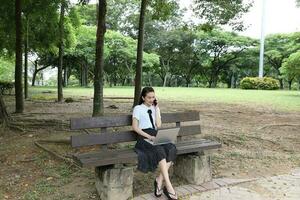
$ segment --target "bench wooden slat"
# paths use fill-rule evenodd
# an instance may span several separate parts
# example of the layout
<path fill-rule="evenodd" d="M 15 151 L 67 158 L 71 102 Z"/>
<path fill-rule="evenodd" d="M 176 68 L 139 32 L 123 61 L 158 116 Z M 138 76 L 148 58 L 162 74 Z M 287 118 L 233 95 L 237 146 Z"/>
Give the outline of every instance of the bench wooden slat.
<path fill-rule="evenodd" d="M 132 115 L 123 115 L 119 116 L 105 116 L 97 117 L 75 118 L 71 118 L 70 121 L 70 129 L 72 130 L 89 129 L 93 128 L 110 127 L 130 126 L 132 123 Z M 198 112 L 191 111 L 193 112 L 172 113 L 162 113 L 161 115 L 163 124 L 164 123 L 180 122 L 189 121 L 196 121 L 200 120 L 200 116 Z"/>
<path fill-rule="evenodd" d="M 136 139 L 137 134 L 133 131 L 124 131 L 120 132 L 117 132 L 107 133 L 83 135 L 71 136 L 71 141 L 72 147 L 76 147 L 89 146 L 99 144 L 109 144 L 125 142 L 135 141 Z M 200 125 L 192 125 L 190 126 L 184 126 L 180 127 L 179 136 L 185 136 L 192 135 L 201 134 L 201 130 Z"/>
<path fill-rule="evenodd" d="M 81 159 L 96 158 L 106 156 L 107 153 L 110 153 L 112 157 L 113 155 L 118 153 L 116 152 L 123 151 L 131 151 L 131 149 L 123 149 L 121 150 L 112 150 L 102 151 L 104 150 L 96 151 L 92 152 L 82 153 L 78 155 L 76 155 L 76 159 L 77 157 L 80 161 Z M 202 139 L 195 139 L 197 140 L 189 141 L 181 141 L 175 145 L 177 146 L 177 147 L 193 145 L 201 143 L 210 143 L 211 141 L 212 140 Z"/>
<path fill-rule="evenodd" d="M 136 163 L 137 161 L 137 155 L 134 151 L 133 149 L 126 149 L 124 150 L 111 150 L 95 152 L 86 153 L 84 154 L 74 155 L 75 160 L 77 160 L 81 166 L 85 167 L 98 166 L 102 166 L 114 164 L 127 163 Z M 203 150 L 213 149 L 220 148 L 221 144 L 217 142 L 209 140 L 203 139 L 199 140 L 193 141 L 186 141 L 176 144 L 177 148 L 177 155 L 185 154 L 190 153 L 197 152 Z"/>
<path fill-rule="evenodd" d="M 105 151 L 101 150 L 99 151 L 90 152 L 86 153 L 82 153 L 78 155 L 76 155 L 76 159 L 77 158 L 81 160 L 81 159 L 92 158 L 96 157 L 96 158 L 104 156 L 107 152 L 111 152 L 113 154 L 111 154 L 112 156 L 118 152 L 120 150 L 111 150 Z M 213 141 L 206 139 L 196 139 L 192 141 L 181 141 L 176 144 L 177 149 L 179 147 L 192 145 L 199 144 L 210 143 Z M 123 149 L 120 151 L 131 151 L 131 149 Z"/>
<path fill-rule="evenodd" d="M 93 158 L 81 159 L 79 164 L 83 167 L 94 167 L 105 166 L 115 164 L 134 163 L 138 162 L 137 161 L 137 155 L 131 148 L 131 151 L 126 153 L 120 152 L 114 157 L 109 156 L 109 159 L 106 155 L 105 159 L 103 156 L 102 159 L 98 158 L 98 159 Z"/>
<path fill-rule="evenodd" d="M 112 164 L 129 163 L 136 163 L 137 161 L 137 156 L 135 152 L 131 148 L 130 152 L 126 151 L 126 153 L 123 153 L 119 150 L 115 157 L 108 154 L 103 154 L 107 157 L 94 157 L 84 158 L 80 159 L 80 164 L 85 167 L 86 166 L 103 166 Z M 178 155 L 196 152 L 203 150 L 214 149 L 219 148 L 221 145 L 218 143 L 214 142 L 208 143 L 210 142 L 205 142 L 197 145 L 187 146 L 186 147 L 182 146 L 178 146 L 178 150 L 177 153 Z"/>

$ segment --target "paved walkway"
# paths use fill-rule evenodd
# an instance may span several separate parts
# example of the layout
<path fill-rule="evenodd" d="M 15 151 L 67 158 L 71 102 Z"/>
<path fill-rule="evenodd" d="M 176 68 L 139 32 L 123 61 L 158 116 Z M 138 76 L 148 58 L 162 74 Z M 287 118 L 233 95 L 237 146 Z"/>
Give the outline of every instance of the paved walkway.
<path fill-rule="evenodd" d="M 195 185 L 184 185 L 176 188 L 176 190 L 179 195 L 180 199 L 199 200 L 300 200 L 300 168 L 294 170 L 289 174 L 276 176 L 272 177 L 265 177 L 257 179 L 231 179 L 227 178 L 217 179 L 213 179 L 211 182 L 205 183 L 199 186 Z M 136 200 L 152 200 L 156 199 L 153 194 L 146 194 L 141 196 L 133 198 Z M 164 195 L 160 199 L 167 199 Z"/>

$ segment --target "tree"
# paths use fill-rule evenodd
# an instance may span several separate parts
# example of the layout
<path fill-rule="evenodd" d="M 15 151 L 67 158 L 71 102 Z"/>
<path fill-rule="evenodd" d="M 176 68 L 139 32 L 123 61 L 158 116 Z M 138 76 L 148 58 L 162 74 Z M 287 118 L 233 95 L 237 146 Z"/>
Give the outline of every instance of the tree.
<path fill-rule="evenodd" d="M 24 109 L 23 89 L 22 82 L 22 69 L 23 71 L 22 64 L 22 21 L 21 17 L 22 5 L 22 0 L 16 0 L 15 3 L 15 19 L 16 35 L 16 39 L 15 48 L 16 52 L 15 65 L 15 89 L 16 109 L 16 113 L 22 113 Z"/>
<path fill-rule="evenodd" d="M 59 16 L 57 11 L 59 6 L 60 0 L 47 1 L 39 0 L 26 0 L 23 5 L 22 12 L 24 17 L 22 18 L 25 25 L 23 29 L 24 33 L 23 41 L 24 45 L 24 90 L 25 98 L 29 97 L 28 96 L 28 56 L 31 55 L 35 56 L 38 53 L 42 51 L 54 51 L 57 45 L 58 21 Z"/>
<path fill-rule="evenodd" d="M 223 71 L 220 78 L 222 82 L 227 83 L 228 88 L 236 88 L 241 80 L 245 77 L 255 77 L 257 74 L 257 68 L 259 61 L 259 49 L 256 45 L 255 47 L 245 49 L 244 51 L 239 54 L 238 58 L 234 60 L 230 63 L 230 67 L 226 70 Z M 267 72 L 267 68 L 265 66 L 265 72 Z"/>
<path fill-rule="evenodd" d="M 181 30 L 176 30 L 174 34 L 177 35 L 174 42 L 175 42 L 176 46 L 173 53 L 170 54 L 174 56 L 172 65 L 173 65 L 172 69 L 170 70 L 170 74 L 175 74 L 181 76 L 185 81 L 185 86 L 187 87 L 191 86 L 192 81 L 197 74 L 198 74 L 200 69 L 202 66 L 200 60 L 197 56 L 201 56 L 196 54 L 196 52 L 195 43 L 197 39 L 197 35 L 193 30 L 179 29 Z"/>
<path fill-rule="evenodd" d="M 117 31 L 109 30 L 105 33 L 104 52 L 105 63 L 104 72 L 104 80 L 108 81 L 110 86 L 119 84 L 123 85 L 127 84 L 131 84 L 134 78 L 134 68 L 136 61 L 136 57 L 137 41 L 129 36 L 126 36 Z M 69 68 L 70 70 L 68 74 L 73 75 L 82 82 L 82 78 L 84 83 L 88 78 L 88 73 L 91 78 L 94 74 L 94 72 L 88 70 L 88 66 L 94 64 L 95 60 L 95 48 L 94 44 L 96 43 L 95 35 L 96 31 L 96 26 L 90 26 L 82 25 L 76 29 L 76 46 L 73 48 L 67 49 L 64 58 L 64 66 Z M 144 52 L 143 64 L 145 68 L 149 69 L 149 73 L 156 62 L 159 58 L 156 54 Z"/>
<path fill-rule="evenodd" d="M 216 25 L 227 25 L 232 26 L 234 30 L 238 30 L 240 31 L 244 29 L 243 21 L 241 21 L 242 17 L 244 13 L 248 12 L 251 7 L 253 2 L 252 1 L 238 0 L 230 0 L 232 1 L 224 0 L 193 0 L 193 9 L 196 15 L 200 17 L 208 27 L 212 27 Z"/>
<path fill-rule="evenodd" d="M 60 10 L 59 29 L 59 60 L 58 71 L 57 76 L 58 74 L 57 83 L 57 87 L 58 93 L 57 91 L 58 97 L 58 102 L 62 102 L 63 100 L 63 92 L 62 88 L 63 86 L 62 75 L 63 65 L 64 47 L 64 22 L 65 14 L 66 4 L 65 0 L 61 0 Z"/>
<path fill-rule="evenodd" d="M 177 56 L 176 52 L 178 51 L 178 47 L 182 38 L 180 32 L 183 31 L 181 21 L 181 17 L 179 13 L 171 16 L 167 21 L 152 20 L 152 21 L 148 20 L 145 27 L 146 31 L 145 51 L 149 52 L 153 52 L 159 55 L 160 65 L 154 65 L 154 73 L 159 75 L 160 80 L 161 78 L 162 83 L 161 85 L 165 87 L 172 76 L 171 71 L 171 67 L 175 64 L 176 56 Z"/>
<path fill-rule="evenodd" d="M 97 15 L 98 17 L 96 41 L 96 53 L 94 75 L 94 90 L 93 111 L 93 116 L 100 116 L 104 114 L 103 99 L 103 85 L 104 63 L 104 38 L 106 30 L 106 8 L 107 4 L 106 0 L 99 0 L 98 11 Z"/>
<path fill-rule="evenodd" d="M 266 37 L 265 48 L 266 63 L 270 65 L 275 71 L 276 75 L 279 80 L 280 84 L 280 88 L 283 89 L 283 81 L 280 70 L 284 61 L 284 59 L 288 58 L 290 54 L 297 51 L 300 47 L 299 42 L 299 33 L 295 33 L 291 34 L 273 34 Z"/>
<path fill-rule="evenodd" d="M 237 34 L 218 30 L 212 30 L 211 32 L 207 32 L 203 31 L 198 32 L 198 38 L 196 44 L 196 46 L 200 61 L 203 60 L 202 63 L 203 66 L 200 71 L 201 75 L 207 80 L 209 87 L 216 87 L 218 82 L 219 76 L 222 72 L 227 71 L 236 59 L 238 59 L 239 55 L 248 48 L 252 47 L 255 45 L 254 41 L 247 37 L 239 36 Z"/>
<path fill-rule="evenodd" d="M 73 75 L 80 80 L 81 86 L 87 86 L 89 81 L 93 78 L 94 73 L 92 69 L 95 64 L 95 54 L 96 46 L 95 48 L 96 40 L 96 32 L 97 26 L 93 26 L 81 25 L 76 28 L 76 45 L 72 48 L 66 50 L 66 56 L 64 57 L 65 63 L 65 67 L 69 69 L 68 75 L 74 74 Z"/>
<path fill-rule="evenodd" d="M 116 86 L 119 80 L 124 83 L 128 77 L 132 76 L 133 72 L 132 67 L 132 63 L 135 63 L 136 45 L 136 41 L 130 37 L 127 37 L 118 32 L 114 31 L 108 31 L 106 35 L 105 47 L 107 51 L 107 55 L 105 59 L 105 69 L 107 80 L 110 86 L 114 85 Z"/>
<path fill-rule="evenodd" d="M 300 51 L 297 52 L 292 54 L 286 59 L 284 61 L 283 65 L 280 69 L 280 71 L 283 75 L 283 77 L 287 79 L 289 85 L 289 89 L 291 89 L 292 81 L 296 78 L 298 79 L 299 83 L 299 90 L 300 88 Z"/>
<path fill-rule="evenodd" d="M 6 52 L 12 55 L 15 53 L 15 47 L 16 37 L 15 39 L 16 31 L 15 26 L 11 25 L 16 23 L 16 14 L 17 10 L 15 10 L 15 9 L 17 5 L 16 1 L 14 1 L 6 0 L 5 2 L 1 1 L 0 12 L 0 25 L 1 29 L 0 34 L 0 54 L 6 53 Z"/>
<path fill-rule="evenodd" d="M 138 39 L 137 50 L 136 72 L 135 79 L 135 85 L 134 102 L 133 107 L 138 104 L 139 98 L 141 92 L 142 82 L 142 69 L 143 55 L 144 37 L 144 23 L 146 8 L 148 1 L 149 0 L 141 0 L 140 18 L 139 21 Z"/>
<path fill-rule="evenodd" d="M 51 49 L 51 47 L 55 42 L 57 34 L 57 10 L 58 0 L 49 1 L 35 0 L 28 0 L 26 1 L 22 1 L 21 11 L 22 15 L 21 20 L 21 24 L 24 24 L 26 26 L 11 26 L 11 23 L 16 23 L 17 18 L 10 16 L 14 11 L 13 7 L 10 2 L 15 3 L 15 1 L 5 1 L 1 3 L 0 18 L 1 30 L 2 28 L 6 31 L 1 32 L 0 37 L 1 43 L 0 48 L 0 52 L 8 52 L 8 54 L 12 54 L 16 52 L 17 56 L 17 49 L 12 48 L 12 46 L 16 46 L 15 41 L 11 38 L 15 38 L 17 29 L 19 29 L 23 33 L 22 36 L 21 42 L 24 47 L 24 51 L 22 50 L 24 54 L 24 82 L 22 86 L 24 89 L 25 99 L 28 95 L 28 88 L 27 84 L 28 80 L 28 54 L 32 53 L 33 56 L 37 51 L 44 49 Z M 20 95 L 16 91 L 16 98 Z M 15 73 L 16 77 L 19 76 L 17 71 L 17 73 Z M 15 85 L 18 87 L 19 83 Z M 16 82 L 20 82 L 17 79 Z"/>
<path fill-rule="evenodd" d="M 24 98 L 27 99 L 28 97 L 28 32 L 29 26 L 28 17 L 26 17 L 26 31 L 24 35 L 25 36 L 24 39 Z"/>
<path fill-rule="evenodd" d="M 7 112 L 6 107 L 3 100 L 1 92 L 0 93 L 0 125 L 6 126 L 7 122 L 9 117 Z"/>
<path fill-rule="evenodd" d="M 23 29 L 24 35 L 23 33 L 24 39 L 23 37 L 24 49 L 24 96 L 26 100 L 28 97 L 28 56 L 31 50 L 37 49 L 37 44 L 44 43 L 38 47 L 40 47 L 54 41 L 48 38 L 49 34 L 42 34 L 43 41 L 38 41 L 39 36 L 38 36 L 43 28 L 47 28 L 47 32 L 53 28 L 51 25 L 51 21 L 53 21 L 53 17 L 49 17 L 51 14 L 56 16 L 56 5 L 55 1 L 50 3 L 51 2 L 46 2 L 39 0 L 31 1 L 33 0 L 25 1 L 22 10 L 23 16 L 23 24 L 25 25 Z M 47 15 L 47 27 L 40 22 L 45 20 L 45 15 Z M 53 3 L 55 8 L 53 10 Z"/>
<path fill-rule="evenodd" d="M 106 16 L 106 23 L 110 30 L 119 31 L 122 33 L 127 33 L 129 36 L 131 31 L 135 31 L 136 27 L 136 23 L 137 13 L 139 9 L 139 0 L 111 0 L 107 2 L 107 12 L 110 14 Z M 79 14 L 83 25 L 90 26 L 97 26 L 97 18 L 95 14 L 96 10 L 97 10 L 96 5 L 97 4 L 87 4 L 89 5 L 76 6 L 76 11 L 77 9 Z"/>
<path fill-rule="evenodd" d="M 145 20 L 147 5 L 149 4 L 152 8 L 151 17 L 152 15 L 154 19 L 161 19 L 165 20 L 172 14 L 174 10 L 178 9 L 178 4 L 173 0 L 157 0 L 153 1 L 145 0 L 141 0 L 140 14 L 139 21 L 138 35 L 137 54 L 135 84 L 134 100 L 133 107 L 138 104 L 139 98 L 141 92 L 142 82 L 142 70 L 143 58 L 144 38 Z"/>
<path fill-rule="evenodd" d="M 66 52 L 69 52 L 75 46 L 76 42 L 75 29 L 78 25 L 78 17 L 74 12 L 72 8 L 68 8 L 66 2 L 64 2 L 65 8 L 61 9 L 60 10 L 59 14 L 61 14 L 61 11 L 68 12 L 62 16 L 59 16 L 57 11 L 59 7 L 58 4 L 62 8 L 62 3 L 64 3 L 60 0 L 56 7 L 55 11 L 56 15 L 50 14 L 49 18 L 54 17 L 54 20 L 49 19 L 49 21 L 46 21 L 47 25 L 52 28 L 53 34 L 46 33 L 42 23 L 39 27 L 42 27 L 33 33 L 37 36 L 44 35 L 49 42 L 38 43 L 36 47 L 32 49 L 36 54 L 38 58 L 34 64 L 36 69 L 33 75 L 33 80 L 35 77 L 36 73 L 49 67 L 57 67 L 58 71 L 60 75 L 57 76 L 58 82 L 57 80 L 58 94 L 59 98 L 63 99 L 62 87 L 67 85 L 67 81 L 66 77 L 68 77 L 68 67 L 64 64 L 63 64 Z M 36 65 L 43 66 L 38 69 Z M 50 12 L 54 9 L 49 9 L 48 12 Z M 48 28 L 45 29 L 49 32 Z M 33 84 L 34 86 L 34 80 Z"/>

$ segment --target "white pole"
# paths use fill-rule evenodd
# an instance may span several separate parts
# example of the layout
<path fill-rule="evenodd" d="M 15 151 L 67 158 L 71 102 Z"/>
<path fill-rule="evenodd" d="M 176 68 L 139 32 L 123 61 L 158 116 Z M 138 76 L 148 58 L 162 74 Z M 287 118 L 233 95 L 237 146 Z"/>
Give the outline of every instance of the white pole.
<path fill-rule="evenodd" d="M 264 59 L 264 48 L 265 32 L 265 25 L 266 19 L 265 21 L 266 9 L 266 0 L 263 0 L 262 2 L 262 6 L 261 29 L 260 47 L 260 52 L 259 69 L 259 77 L 262 78 L 263 76 Z"/>

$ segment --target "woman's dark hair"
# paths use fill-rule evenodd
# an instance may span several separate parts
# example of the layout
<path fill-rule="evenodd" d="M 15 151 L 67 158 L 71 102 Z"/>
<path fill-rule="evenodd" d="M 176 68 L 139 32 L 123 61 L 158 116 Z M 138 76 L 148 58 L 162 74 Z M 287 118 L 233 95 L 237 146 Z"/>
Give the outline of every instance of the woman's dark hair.
<path fill-rule="evenodd" d="M 144 101 L 142 97 L 144 97 L 144 99 L 149 92 L 154 92 L 154 89 L 151 87 L 144 87 L 142 90 L 139 101 L 139 105 L 143 103 Z"/>

